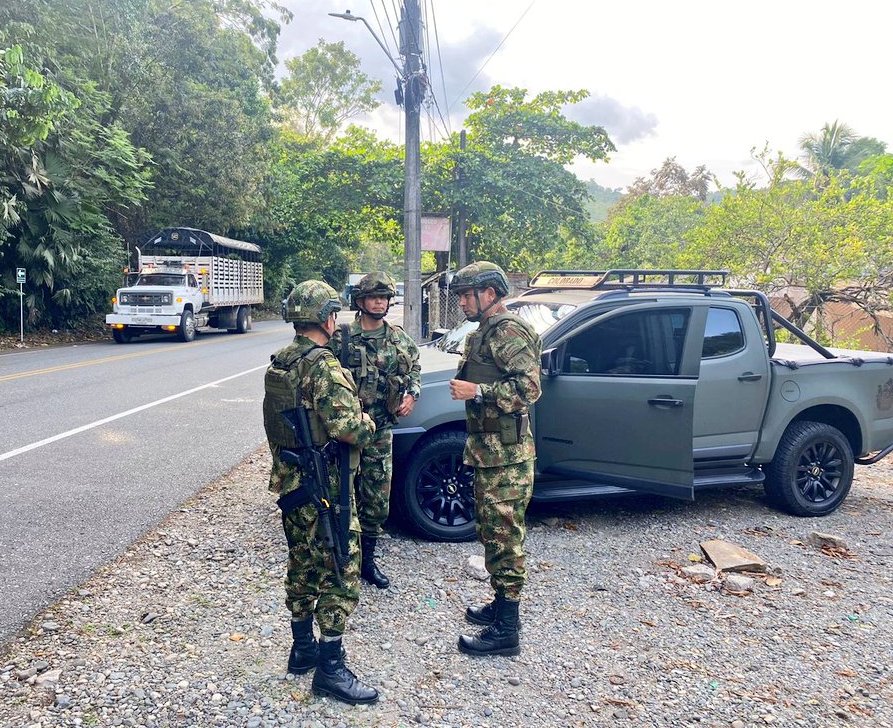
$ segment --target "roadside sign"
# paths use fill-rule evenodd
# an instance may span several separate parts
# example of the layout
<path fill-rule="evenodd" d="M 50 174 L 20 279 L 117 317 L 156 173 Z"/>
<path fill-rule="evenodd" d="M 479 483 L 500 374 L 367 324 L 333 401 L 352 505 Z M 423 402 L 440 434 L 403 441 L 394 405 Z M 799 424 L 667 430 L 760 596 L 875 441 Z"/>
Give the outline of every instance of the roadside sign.
<path fill-rule="evenodd" d="M 26 268 L 16 268 L 16 284 L 24 284 L 26 281 Z"/>

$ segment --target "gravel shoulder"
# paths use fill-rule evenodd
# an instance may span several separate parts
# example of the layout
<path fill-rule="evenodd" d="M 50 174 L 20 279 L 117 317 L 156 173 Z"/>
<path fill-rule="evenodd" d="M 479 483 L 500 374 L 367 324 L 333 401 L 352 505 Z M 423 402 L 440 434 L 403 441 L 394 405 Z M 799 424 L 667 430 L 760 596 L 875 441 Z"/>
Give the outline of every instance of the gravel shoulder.
<path fill-rule="evenodd" d="M 890 587 L 893 562 L 893 466 L 884 463 L 857 470 L 857 482 L 842 510 L 825 519 L 797 519 L 770 509 L 757 487 L 709 493 L 693 504 L 648 497 L 532 507 L 528 516 L 529 585 L 522 608 L 522 656 L 471 659 L 455 649 L 465 605 L 488 599 L 488 584 L 472 575 L 468 558 L 481 554 L 478 544 L 434 544 L 396 532 L 381 542 L 382 565 L 395 586 L 383 593 L 366 585 L 345 639 L 351 667 L 383 693 L 376 706 L 350 707 L 311 696 L 310 676 L 284 677 L 290 635 L 282 589 L 286 551 L 276 504 L 266 490 L 270 456 L 264 447 L 192 498 L 118 558 L 44 612 L 0 653 L 0 726 L 545 726 L 893 726 L 893 594 Z M 701 583 L 684 573 L 701 540 L 723 538 L 758 554 L 769 564 L 769 573 L 751 575 L 750 588 L 717 575 Z M 808 542 L 812 530 L 836 535 L 844 545 L 823 550 Z"/>

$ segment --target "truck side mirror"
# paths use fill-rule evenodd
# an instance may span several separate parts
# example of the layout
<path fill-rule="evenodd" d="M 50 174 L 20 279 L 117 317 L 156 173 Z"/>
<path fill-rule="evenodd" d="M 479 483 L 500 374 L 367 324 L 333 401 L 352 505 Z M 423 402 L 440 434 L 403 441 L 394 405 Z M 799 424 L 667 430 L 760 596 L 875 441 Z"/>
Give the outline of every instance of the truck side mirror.
<path fill-rule="evenodd" d="M 541 373 L 545 376 L 556 376 L 560 371 L 558 359 L 558 350 L 555 348 L 551 348 L 542 352 L 541 357 Z"/>

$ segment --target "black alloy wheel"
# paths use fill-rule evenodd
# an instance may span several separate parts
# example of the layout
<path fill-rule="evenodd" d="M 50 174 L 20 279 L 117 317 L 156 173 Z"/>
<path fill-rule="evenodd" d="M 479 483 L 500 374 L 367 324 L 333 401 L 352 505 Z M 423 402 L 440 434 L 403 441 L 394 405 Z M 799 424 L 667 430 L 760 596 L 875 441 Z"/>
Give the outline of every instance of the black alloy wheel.
<path fill-rule="evenodd" d="M 770 500 L 790 513 L 800 516 L 821 516 L 829 514 L 838 508 L 850 490 L 854 471 L 854 456 L 849 442 L 839 430 L 825 423 L 802 421 L 790 425 L 781 439 L 775 457 L 766 469 L 767 478 L 765 488 Z"/>
<path fill-rule="evenodd" d="M 461 431 L 449 431 L 432 436 L 416 447 L 407 460 L 410 464 L 403 483 L 402 510 L 410 524 L 421 535 L 440 541 L 463 541 L 475 538 L 475 507 L 473 469 L 463 464 L 462 455 L 466 434 Z"/>

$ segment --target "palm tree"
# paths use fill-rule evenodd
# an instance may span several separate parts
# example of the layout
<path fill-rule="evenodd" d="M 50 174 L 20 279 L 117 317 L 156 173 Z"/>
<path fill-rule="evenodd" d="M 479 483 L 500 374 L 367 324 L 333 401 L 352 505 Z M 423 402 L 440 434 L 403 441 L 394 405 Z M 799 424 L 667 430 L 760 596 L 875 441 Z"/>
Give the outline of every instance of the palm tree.
<path fill-rule="evenodd" d="M 847 125 L 836 120 L 831 124 L 825 124 L 819 132 L 804 135 L 799 141 L 803 162 L 799 169 L 800 176 L 806 179 L 813 179 L 818 183 L 827 179 L 833 169 L 848 168 L 850 160 L 848 154 L 852 146 L 859 138 L 853 130 Z"/>

